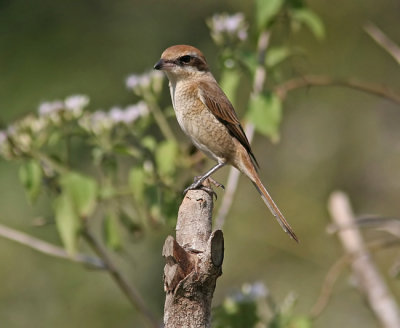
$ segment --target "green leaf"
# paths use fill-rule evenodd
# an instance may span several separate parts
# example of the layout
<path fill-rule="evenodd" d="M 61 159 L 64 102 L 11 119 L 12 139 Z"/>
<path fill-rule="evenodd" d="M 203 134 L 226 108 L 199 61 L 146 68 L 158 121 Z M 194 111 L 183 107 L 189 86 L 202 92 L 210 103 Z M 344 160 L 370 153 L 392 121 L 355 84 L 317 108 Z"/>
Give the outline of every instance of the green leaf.
<path fill-rule="evenodd" d="M 240 74 L 237 70 L 233 69 L 224 69 L 224 70 L 221 77 L 220 82 L 221 87 L 225 93 L 234 105 L 235 105 L 234 100 L 236 97 L 236 92 L 240 82 Z"/>
<path fill-rule="evenodd" d="M 19 170 L 19 178 L 25 189 L 30 202 L 34 202 L 37 198 L 41 190 L 41 188 L 43 173 L 41 167 L 37 161 L 31 160 L 22 165 Z"/>
<path fill-rule="evenodd" d="M 238 301 L 232 298 L 227 298 L 223 304 L 213 309 L 212 322 L 212 327 L 217 328 L 227 328 L 225 327 L 234 328 L 251 327 L 255 327 L 260 320 L 257 311 L 257 305 L 255 301 L 246 300 L 242 301 Z"/>
<path fill-rule="evenodd" d="M 290 327 L 293 328 L 311 328 L 312 326 L 312 322 L 310 318 L 303 316 L 299 317 L 297 317 L 293 318 L 290 322 Z"/>
<path fill-rule="evenodd" d="M 117 144 L 113 146 L 113 151 L 118 154 L 131 156 L 134 157 L 140 158 L 141 154 L 140 150 L 130 145 L 122 144 Z"/>
<path fill-rule="evenodd" d="M 288 58 L 291 54 L 291 52 L 289 48 L 285 47 L 270 47 L 266 54 L 265 63 L 268 68 L 271 68 L 279 64 Z"/>
<path fill-rule="evenodd" d="M 72 201 L 68 194 L 63 193 L 54 200 L 55 217 L 56 225 L 62 241 L 68 254 L 72 255 L 76 252 L 77 248 L 79 232 L 81 227 L 81 222 L 76 212 Z"/>
<path fill-rule="evenodd" d="M 317 14 L 311 10 L 306 8 L 299 8 L 301 9 L 296 9 L 291 12 L 293 19 L 298 22 L 305 25 L 314 35 L 318 40 L 320 40 L 324 39 L 325 35 L 325 30 L 323 22 Z"/>
<path fill-rule="evenodd" d="M 90 216 L 95 208 L 98 188 L 97 183 L 94 179 L 74 172 L 70 172 L 62 176 L 60 182 L 62 188 L 65 193 L 69 196 L 71 200 L 77 215 L 83 218 Z"/>
<path fill-rule="evenodd" d="M 246 52 L 244 51 L 240 53 L 240 58 L 242 62 L 248 70 L 252 76 L 254 75 L 258 64 L 257 58 L 255 53 L 253 52 Z"/>
<path fill-rule="evenodd" d="M 264 92 L 264 93 L 251 97 L 249 104 L 248 120 L 254 124 L 257 131 L 271 138 L 272 141 L 275 142 L 279 140 L 279 128 L 282 116 L 282 106 L 281 101 L 275 94 L 268 92 Z"/>
<path fill-rule="evenodd" d="M 168 140 L 160 143 L 157 148 L 155 153 L 155 157 L 158 170 L 161 176 L 168 176 L 172 175 L 175 171 L 176 167 L 176 159 L 178 155 L 178 147 L 177 143 L 173 141 Z"/>
<path fill-rule="evenodd" d="M 256 0 L 256 18 L 258 29 L 261 30 L 265 28 L 279 12 L 284 3 L 284 0 Z"/>
<path fill-rule="evenodd" d="M 118 221 L 118 217 L 115 213 L 109 212 L 105 218 L 104 223 L 104 232 L 105 236 L 106 244 L 109 248 L 116 250 L 120 249 L 122 245 L 121 240 L 120 233 L 120 229 Z"/>
<path fill-rule="evenodd" d="M 145 183 L 145 173 L 143 169 L 144 168 L 134 167 L 130 170 L 128 180 L 130 188 L 131 191 L 135 199 L 140 203 L 142 203 L 144 199 Z"/>
<path fill-rule="evenodd" d="M 145 136 L 141 141 L 142 145 L 149 150 L 153 152 L 155 149 L 157 145 L 157 141 L 153 137 L 149 136 Z"/>

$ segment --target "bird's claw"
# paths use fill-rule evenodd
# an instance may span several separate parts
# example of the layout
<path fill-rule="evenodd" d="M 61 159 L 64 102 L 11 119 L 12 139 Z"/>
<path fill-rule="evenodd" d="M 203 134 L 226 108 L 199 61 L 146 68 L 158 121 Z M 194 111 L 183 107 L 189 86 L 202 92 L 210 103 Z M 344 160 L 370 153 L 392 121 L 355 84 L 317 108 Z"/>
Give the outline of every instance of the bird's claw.
<path fill-rule="evenodd" d="M 190 190 L 192 190 L 199 189 L 199 188 L 202 184 L 201 177 L 195 177 L 194 180 L 194 182 L 184 190 L 183 195 L 187 195 L 185 194 Z"/>
<path fill-rule="evenodd" d="M 194 190 L 199 189 L 204 191 L 208 193 L 212 196 L 215 196 L 216 201 L 217 199 L 217 195 L 215 191 L 210 187 L 203 184 L 203 182 L 206 182 L 208 185 L 213 184 L 217 187 L 222 187 L 220 188 L 225 189 L 224 185 L 221 184 L 213 179 L 214 178 L 209 177 L 204 181 L 201 181 L 201 176 L 199 177 L 195 177 L 194 179 L 194 183 L 193 183 L 184 190 L 183 194 L 186 195 L 186 193 L 190 190 Z"/>
<path fill-rule="evenodd" d="M 219 187 L 225 190 L 225 189 L 224 185 L 218 182 L 211 177 L 208 178 L 208 179 L 210 183 L 216 186 L 217 187 Z"/>

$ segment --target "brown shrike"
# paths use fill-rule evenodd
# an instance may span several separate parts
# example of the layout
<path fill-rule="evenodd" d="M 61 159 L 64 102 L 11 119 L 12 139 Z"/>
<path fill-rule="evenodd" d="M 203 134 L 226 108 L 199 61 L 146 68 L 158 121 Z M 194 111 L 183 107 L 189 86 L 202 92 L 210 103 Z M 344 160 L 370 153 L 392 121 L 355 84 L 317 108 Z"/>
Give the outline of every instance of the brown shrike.
<path fill-rule="evenodd" d="M 208 177 L 226 164 L 230 164 L 243 173 L 251 180 L 269 209 L 282 227 L 295 241 L 299 240 L 262 183 L 257 172 L 258 163 L 252 151 L 251 147 L 232 105 L 220 87 L 210 71 L 204 55 L 197 48 L 186 45 L 177 45 L 168 48 L 163 52 L 161 58 L 153 68 L 164 71 L 168 77 L 172 102 L 178 122 L 183 131 L 189 136 L 195 146 L 218 163 L 184 191 L 199 188 Z"/>

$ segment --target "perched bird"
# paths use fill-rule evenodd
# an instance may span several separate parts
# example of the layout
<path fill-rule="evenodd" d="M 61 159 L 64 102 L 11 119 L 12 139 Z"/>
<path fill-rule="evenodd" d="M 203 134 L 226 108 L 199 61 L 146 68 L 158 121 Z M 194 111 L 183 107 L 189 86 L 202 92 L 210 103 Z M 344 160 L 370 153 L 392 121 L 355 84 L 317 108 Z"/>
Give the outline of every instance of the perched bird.
<path fill-rule="evenodd" d="M 172 102 L 178 123 L 184 132 L 188 135 L 195 146 L 218 163 L 185 190 L 198 189 L 209 176 L 227 164 L 231 164 L 251 180 L 266 204 L 283 229 L 297 242 L 298 238 L 260 180 L 257 170 L 258 164 L 247 138 L 231 103 L 220 87 L 210 71 L 205 58 L 201 51 L 194 47 L 186 45 L 176 45 L 168 48 L 162 53 L 161 58 L 155 65 L 154 69 L 164 71 L 168 78 Z"/>

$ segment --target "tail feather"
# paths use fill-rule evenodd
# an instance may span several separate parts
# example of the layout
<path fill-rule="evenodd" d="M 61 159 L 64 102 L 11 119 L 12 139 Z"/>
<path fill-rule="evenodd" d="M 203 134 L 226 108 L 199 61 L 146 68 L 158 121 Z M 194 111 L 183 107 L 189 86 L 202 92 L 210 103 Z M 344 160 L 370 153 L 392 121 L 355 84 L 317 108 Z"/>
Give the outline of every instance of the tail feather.
<path fill-rule="evenodd" d="M 275 203 L 262 183 L 257 173 L 256 166 L 247 150 L 237 142 L 238 144 L 237 150 L 237 154 L 232 163 L 236 168 L 247 176 L 251 180 L 258 191 L 260 193 L 261 197 L 269 209 L 284 231 L 289 234 L 289 236 L 297 242 L 299 242 L 299 240 L 291 227 Z"/>
<path fill-rule="evenodd" d="M 257 181 L 252 181 L 255 187 L 258 191 L 260 193 L 261 197 L 271 212 L 282 228 L 285 232 L 289 234 L 289 236 L 297 242 L 299 242 L 299 240 L 295 233 L 273 200 L 266 189 L 261 182 L 260 179 L 254 179 Z"/>

